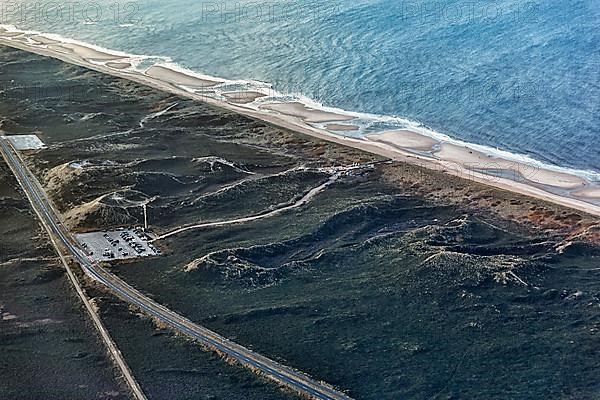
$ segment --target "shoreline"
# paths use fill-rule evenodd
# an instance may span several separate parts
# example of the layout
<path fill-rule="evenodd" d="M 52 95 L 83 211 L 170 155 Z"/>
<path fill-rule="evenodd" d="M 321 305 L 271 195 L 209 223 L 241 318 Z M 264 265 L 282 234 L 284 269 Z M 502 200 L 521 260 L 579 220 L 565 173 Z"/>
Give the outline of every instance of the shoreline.
<path fill-rule="evenodd" d="M 79 49 L 84 46 L 67 42 L 68 51 L 58 51 L 24 41 L 17 36 L 0 37 L 0 44 L 28 52 L 55 59 L 127 80 L 233 112 L 285 129 L 378 155 L 393 160 L 407 163 L 446 173 L 511 192 L 525 195 L 585 212 L 600 217 L 600 205 L 591 201 L 600 202 L 600 187 L 576 175 L 538 167 L 490 155 L 469 147 L 441 141 L 408 129 L 381 132 L 361 138 L 344 136 L 310 125 L 310 123 L 325 123 L 346 122 L 351 123 L 355 116 L 314 109 L 298 103 L 284 103 L 280 106 L 272 104 L 254 108 L 242 102 L 226 102 L 193 89 L 200 87 L 208 89 L 219 83 L 202 76 L 193 76 L 158 65 L 149 68 L 146 72 L 152 71 L 152 75 L 131 69 L 127 65 L 133 56 L 118 52 L 113 53 L 103 52 L 95 48 Z M 192 84 L 195 88 L 191 88 L 184 84 Z M 59 43 L 51 43 L 55 48 Z M 94 57 L 88 59 L 86 55 Z"/>

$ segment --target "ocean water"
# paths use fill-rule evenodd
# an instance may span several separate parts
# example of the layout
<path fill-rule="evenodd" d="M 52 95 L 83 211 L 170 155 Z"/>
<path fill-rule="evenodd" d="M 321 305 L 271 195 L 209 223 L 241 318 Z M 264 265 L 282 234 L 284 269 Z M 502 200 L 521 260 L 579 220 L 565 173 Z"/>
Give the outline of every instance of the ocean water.
<path fill-rule="evenodd" d="M 394 127 L 407 121 L 459 140 L 500 149 L 558 166 L 591 172 L 592 179 L 600 180 L 600 146 L 596 145 L 600 134 L 600 3 L 596 0 L 578 0 L 569 2 L 500 0 L 438 1 L 363 0 L 345 1 L 248 1 L 147 0 L 138 2 L 115 2 L 111 1 L 48 3 L 37 1 L 1 2 L 1 23 L 55 34 L 130 53 L 153 56 L 208 75 L 243 81 L 250 87 L 258 82 L 270 83 L 277 96 L 361 113 L 361 134 Z"/>

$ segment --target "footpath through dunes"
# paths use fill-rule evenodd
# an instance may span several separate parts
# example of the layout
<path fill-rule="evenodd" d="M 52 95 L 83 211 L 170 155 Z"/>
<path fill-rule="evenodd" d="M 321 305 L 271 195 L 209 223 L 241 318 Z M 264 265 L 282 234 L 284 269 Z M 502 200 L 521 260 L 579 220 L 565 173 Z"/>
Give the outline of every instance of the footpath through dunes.
<path fill-rule="evenodd" d="M 410 137 L 406 143 L 397 137 L 390 145 L 389 134 L 382 142 L 373 135 L 368 138 L 339 135 L 337 122 L 357 119 L 356 113 L 320 109 L 297 102 L 264 104 L 246 101 L 243 93 L 239 102 L 226 87 L 233 82 L 209 77 L 166 64 L 155 64 L 144 70 L 138 70 L 133 66 L 141 57 L 66 39 L 62 42 L 49 45 L 35 40 L 26 40 L 33 35 L 38 37 L 42 35 L 0 27 L 0 43 L 12 47 L 55 58 L 107 74 L 123 78 L 232 111 L 311 136 L 352 147 L 393 159 L 420 165 L 435 170 L 443 170 L 451 174 L 517 193 L 524 194 L 600 216 L 600 199 L 598 195 L 598 172 L 568 170 L 541 163 L 529 158 L 478 145 L 458 141 L 437 133 L 428 131 L 421 127 L 409 127 Z M 422 136 L 425 142 L 434 139 L 446 147 L 445 151 L 437 151 L 435 147 L 415 152 L 413 144 L 415 136 Z M 456 145 L 464 149 L 463 158 L 445 157 L 447 146 Z M 485 158 L 474 161 L 468 156 L 480 151 Z M 570 184 L 565 187 L 564 182 L 573 182 L 578 180 L 581 184 L 576 187 Z M 273 89 L 269 87 L 262 94 L 273 95 Z M 224 90 L 218 91 L 219 84 L 224 84 Z M 334 123 L 331 130 L 326 128 L 329 123 Z M 250 97 L 259 101 L 263 96 Z M 525 176 L 521 171 L 529 171 Z M 123 68 L 128 63 L 131 67 Z"/>
<path fill-rule="evenodd" d="M 181 227 L 175 229 L 160 235 L 153 239 L 153 241 L 159 241 L 179 234 L 190 230 L 215 227 L 219 227 L 255 221 L 262 219 L 273 217 L 287 211 L 304 206 L 308 203 L 316 196 L 339 179 L 342 175 L 351 171 L 367 168 L 373 168 L 373 164 L 367 165 L 355 165 L 348 167 L 334 167 L 328 169 L 331 176 L 323 183 L 313 188 L 293 203 L 268 211 L 255 215 L 221 221 L 207 222 L 196 224 L 192 224 Z"/>

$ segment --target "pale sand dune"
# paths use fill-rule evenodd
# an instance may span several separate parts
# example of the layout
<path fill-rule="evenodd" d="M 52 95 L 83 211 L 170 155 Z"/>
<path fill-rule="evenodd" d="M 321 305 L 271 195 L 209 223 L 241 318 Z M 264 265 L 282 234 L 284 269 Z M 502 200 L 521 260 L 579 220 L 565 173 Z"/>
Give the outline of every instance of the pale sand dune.
<path fill-rule="evenodd" d="M 111 68 L 118 69 L 126 69 L 131 67 L 132 66 L 130 63 L 124 62 L 116 62 L 118 63 L 113 62 L 109 62 L 105 64 L 105 65 Z"/>
<path fill-rule="evenodd" d="M 309 123 L 319 123 L 332 121 L 346 121 L 354 119 L 356 117 L 321 110 L 310 108 L 299 102 L 292 102 L 290 103 L 275 103 L 262 106 L 259 108 L 263 109 L 280 112 L 279 113 L 300 118 Z"/>
<path fill-rule="evenodd" d="M 491 157 L 481 152 L 464 147 L 448 143 L 443 143 L 435 155 L 444 161 L 450 161 L 462 165 L 468 169 L 483 170 L 501 170 L 514 171 L 518 173 L 524 178 L 532 182 L 556 187 L 564 189 L 572 189 L 584 186 L 586 182 L 584 179 L 577 176 L 550 170 L 543 169 L 517 162 L 495 157 Z"/>
<path fill-rule="evenodd" d="M 397 148 L 408 149 L 423 151 L 429 151 L 433 150 L 433 146 L 440 143 L 438 141 L 432 138 L 413 131 L 405 130 L 396 130 L 392 131 L 389 131 L 378 134 L 366 135 L 367 140 L 384 143 Z"/>
<path fill-rule="evenodd" d="M 566 189 L 572 189 L 586 185 L 586 181 L 582 178 L 574 175 L 528 166 L 529 165 L 519 164 L 520 171 L 522 172 L 526 179 L 541 184 L 554 186 Z M 528 171 L 524 173 L 521 171 Z"/>
<path fill-rule="evenodd" d="M 29 41 L 28 41 L 26 36 L 15 36 L 11 38 L 13 41 L 18 42 L 25 43 L 23 44 L 29 45 Z"/>
<path fill-rule="evenodd" d="M 449 161 L 466 166 L 470 168 L 483 169 L 501 169 L 508 170 L 513 169 L 515 163 L 502 159 L 492 157 L 476 150 L 469 149 L 469 148 L 448 143 L 443 143 L 438 151 L 435 152 L 435 156 L 444 161 Z"/>
<path fill-rule="evenodd" d="M 329 124 L 324 127 L 328 130 L 335 131 L 355 131 L 359 130 L 359 126 L 354 125 L 338 124 Z"/>
<path fill-rule="evenodd" d="M 84 59 L 89 60 L 102 60 L 106 61 L 111 60 L 115 60 L 124 58 L 123 56 L 115 54 L 111 54 L 106 52 L 101 51 L 88 47 L 72 43 L 61 43 L 62 47 L 72 50 L 76 55 Z"/>
<path fill-rule="evenodd" d="M 147 76 L 161 80 L 169 83 L 194 87 L 211 87 L 223 82 L 220 81 L 204 79 L 200 78 L 167 68 L 168 67 L 154 65 L 148 69 L 145 73 Z"/>
<path fill-rule="evenodd" d="M 49 49 L 62 53 L 67 54 L 71 53 L 85 60 L 115 60 L 125 58 L 121 55 L 108 53 L 89 47 L 73 43 L 66 42 L 62 42 L 40 35 L 31 35 L 20 32 L 9 32 L 0 28 L 0 37 L 5 36 L 3 37 L 17 38 L 14 40 L 20 40 L 19 36 L 23 36 L 23 39 L 28 38 L 32 40 L 38 44 L 47 45 Z"/>
<path fill-rule="evenodd" d="M 70 49 L 66 48 L 59 44 L 50 44 L 49 46 L 48 44 L 48 49 L 58 53 L 64 54 L 72 56 L 76 56 L 75 55 L 72 49 Z"/>
<path fill-rule="evenodd" d="M 250 91 L 243 92 L 235 92 L 221 93 L 228 101 L 239 104 L 245 104 L 250 103 L 261 97 L 265 97 L 266 95 L 262 93 Z"/>
<path fill-rule="evenodd" d="M 59 43 L 57 41 L 46 37 L 41 35 L 33 35 L 29 36 L 31 39 L 41 44 L 46 44 L 44 45 L 53 44 Z"/>
<path fill-rule="evenodd" d="M 3 36 L 9 38 L 15 37 L 23 35 L 23 33 L 21 32 L 9 32 L 2 28 L 0 28 L 0 36 Z"/>

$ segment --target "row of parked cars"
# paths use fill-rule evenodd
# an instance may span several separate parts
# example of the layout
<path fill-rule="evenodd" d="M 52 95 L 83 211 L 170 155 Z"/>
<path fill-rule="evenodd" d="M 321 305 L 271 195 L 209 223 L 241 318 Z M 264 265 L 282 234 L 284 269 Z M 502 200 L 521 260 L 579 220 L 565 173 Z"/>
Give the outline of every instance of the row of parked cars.
<path fill-rule="evenodd" d="M 118 254 L 124 257 L 128 257 L 132 248 L 138 255 L 141 255 L 149 250 L 158 256 L 162 252 L 149 242 L 150 238 L 141 228 L 121 228 L 119 235 L 121 237 L 116 239 L 108 233 L 103 233 L 103 236 L 111 246 L 104 248 L 102 254 L 103 257 L 114 259 L 117 253 Z M 81 244 L 82 248 L 86 250 L 91 257 L 94 253 L 89 247 L 87 243 L 82 242 Z M 146 241 L 145 245 L 141 243 Z"/>
<path fill-rule="evenodd" d="M 155 254 L 160 255 L 161 251 L 155 247 L 152 243 L 149 243 L 150 237 L 147 235 L 145 233 L 141 228 L 135 228 L 131 231 L 136 235 L 142 240 L 148 243 L 147 244 L 147 245 Z"/>
<path fill-rule="evenodd" d="M 129 231 L 124 231 L 120 233 L 121 238 L 127 242 L 130 247 L 131 247 L 139 254 L 145 253 L 147 251 L 145 246 L 138 242 L 136 240 L 133 235 L 131 235 Z M 148 240 L 147 236 L 137 229 L 133 230 L 133 231 L 136 236 L 140 239 L 144 241 Z M 148 243 L 148 247 L 152 250 L 156 252 L 155 247 L 151 244 Z"/>
<path fill-rule="evenodd" d="M 103 235 L 113 247 L 117 247 L 120 243 L 120 240 L 111 238 L 107 233 L 104 233 Z M 113 251 L 108 248 L 107 247 L 104 251 L 103 256 L 108 257 L 106 256 L 110 256 L 110 258 L 115 258 L 114 253 L 114 251 Z M 130 254 L 125 250 L 122 248 L 124 247 L 118 247 L 118 252 L 120 252 L 122 256 L 127 256 Z"/>
<path fill-rule="evenodd" d="M 92 256 L 95 253 L 91 250 L 89 250 L 88 245 L 87 243 L 82 242 L 81 245 L 83 248 L 84 249 L 87 251 L 88 255 Z"/>

